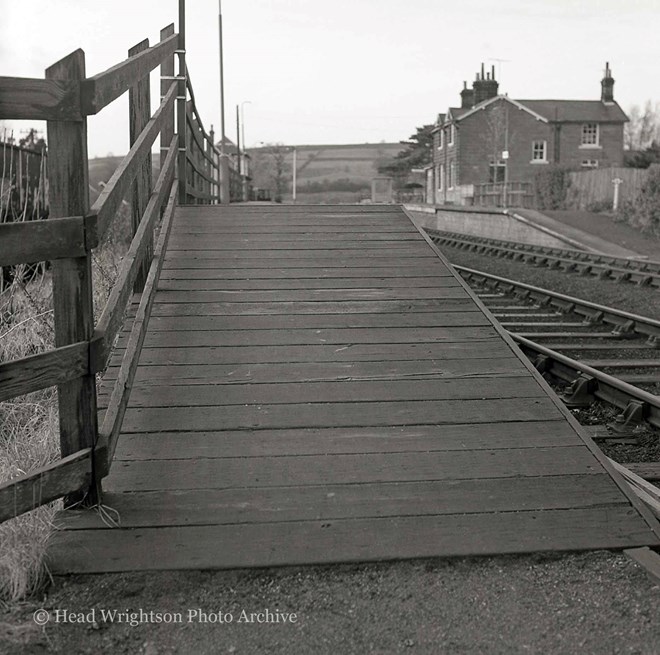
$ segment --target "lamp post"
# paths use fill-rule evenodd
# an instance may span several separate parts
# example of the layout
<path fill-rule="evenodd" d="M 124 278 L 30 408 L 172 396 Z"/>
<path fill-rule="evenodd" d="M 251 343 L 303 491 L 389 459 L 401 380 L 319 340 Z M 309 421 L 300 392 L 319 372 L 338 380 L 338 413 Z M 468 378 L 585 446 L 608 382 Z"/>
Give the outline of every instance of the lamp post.
<path fill-rule="evenodd" d="M 250 100 L 240 102 L 240 110 L 241 132 L 241 139 L 243 146 L 244 153 L 246 150 L 245 132 L 244 128 L 245 124 L 244 117 L 244 105 L 253 103 Z"/>
<path fill-rule="evenodd" d="M 230 200 L 229 170 L 228 159 L 225 150 L 225 119 L 224 96 L 223 46 L 222 0 L 219 0 L 219 64 L 220 86 L 220 111 L 221 115 L 220 152 L 220 177 L 221 187 L 220 192 L 221 200 L 221 204 L 228 204 Z"/>

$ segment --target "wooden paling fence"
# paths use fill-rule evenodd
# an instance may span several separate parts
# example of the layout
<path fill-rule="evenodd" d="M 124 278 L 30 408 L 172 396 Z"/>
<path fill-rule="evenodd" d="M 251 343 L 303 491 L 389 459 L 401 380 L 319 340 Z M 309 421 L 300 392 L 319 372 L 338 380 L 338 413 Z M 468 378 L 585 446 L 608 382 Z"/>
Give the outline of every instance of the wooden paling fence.
<path fill-rule="evenodd" d="M 648 170 L 642 169 L 614 167 L 571 172 L 569 173 L 570 183 L 567 200 L 570 206 L 579 209 L 586 209 L 594 203 L 612 203 L 614 196 L 614 185 L 613 180 L 617 179 L 621 180 L 619 188 L 619 200 L 634 200 L 639 193 L 648 174 Z"/>
<path fill-rule="evenodd" d="M 100 498 L 100 482 L 110 469 L 152 306 L 176 204 L 218 202 L 221 185 L 218 151 L 202 124 L 187 73 L 185 58 L 185 17 L 181 8 L 179 14 L 180 33 L 171 24 L 161 31 L 159 43 L 150 47 L 147 39 L 129 50 L 129 58 L 93 77 L 86 77 L 84 51 L 78 50 L 46 69 L 45 79 L 0 77 L 0 119 L 47 120 L 48 176 L 50 191 L 50 219 L 0 225 L 0 266 L 43 261 L 52 262 L 55 349 L 15 361 L 0 364 L 0 402 L 50 386 L 58 385 L 61 460 L 0 485 L 0 522 L 63 496 L 66 506 L 95 504 Z M 87 116 L 97 113 L 127 91 L 129 95 L 131 148 L 92 207 L 88 204 Z M 92 293 L 92 254 L 114 221 L 123 198 L 132 193 L 133 238 L 98 324 L 94 325 Z M 135 292 L 141 296 L 117 379 L 102 424 L 98 424 L 95 376 L 106 367 L 115 339 L 123 325 L 126 307 Z M 158 66 L 161 74 L 161 103 L 151 115 L 149 75 Z M 151 149 L 160 135 L 161 165 L 157 180 L 152 180 Z M 157 244 L 153 243 L 157 224 L 161 223 Z M 179 75 L 173 74 L 177 57 Z"/>

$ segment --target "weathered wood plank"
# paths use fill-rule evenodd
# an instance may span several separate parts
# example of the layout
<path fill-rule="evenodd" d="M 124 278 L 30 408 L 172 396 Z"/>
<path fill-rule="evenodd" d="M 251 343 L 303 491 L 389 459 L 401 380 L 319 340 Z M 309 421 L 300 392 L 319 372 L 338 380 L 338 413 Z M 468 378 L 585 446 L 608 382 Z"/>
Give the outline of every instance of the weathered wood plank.
<path fill-rule="evenodd" d="M 92 481 L 92 450 L 87 448 L 70 455 L 37 470 L 4 483 L 0 485 L 0 522 L 15 517 L 68 494 L 88 489 Z"/>
<path fill-rule="evenodd" d="M 171 256 L 168 252 L 164 266 L 164 270 L 171 269 L 181 270 L 190 269 L 248 269 L 259 268 L 263 269 L 310 268 L 359 268 L 368 269 L 374 267 L 427 266 L 438 266 L 435 259 L 424 257 L 373 257 L 367 258 L 330 256 L 300 257 L 275 257 L 266 259 L 254 257 L 250 257 L 232 260 L 227 259 Z"/>
<path fill-rule="evenodd" d="M 176 98 L 176 83 L 173 83 L 158 108 L 109 180 L 94 204 L 91 208 L 90 213 L 97 216 L 99 240 L 105 234 L 111 222 L 115 218 L 118 207 L 126 195 L 143 164 L 145 158 L 151 151 L 151 147 L 171 112 Z"/>
<path fill-rule="evenodd" d="M 158 386 L 148 385 L 133 385 L 131 397 L 131 407 L 219 407 L 232 405 L 285 404 L 309 403 L 407 401 L 462 399 L 527 398 L 545 397 L 545 393 L 535 381 L 526 376 L 497 376 L 493 377 L 455 378 L 450 380 L 436 379 L 432 385 L 426 379 L 388 380 L 310 381 L 254 384 L 250 382 L 227 385 L 220 389 L 214 384 L 183 385 L 175 384 Z M 99 397 L 99 406 L 103 406 L 103 399 Z"/>
<path fill-rule="evenodd" d="M 199 331 L 212 330 L 216 331 L 233 330 L 282 330 L 310 328 L 380 328 L 423 327 L 490 326 L 490 322 L 479 311 L 466 311 L 464 312 L 420 312 L 404 314 L 389 313 L 377 314 L 356 314 L 352 315 L 332 314 L 272 315 L 224 316 L 220 318 L 216 316 L 163 316 L 153 317 L 150 323 L 150 330 L 154 332 L 195 330 Z"/>
<path fill-rule="evenodd" d="M 520 421 L 554 420 L 559 414 L 559 410 L 550 399 L 542 398 L 511 399 L 420 401 L 353 403 L 310 403 L 306 404 L 180 408 L 128 408 L 123 428 L 125 432 L 146 432 L 176 430 L 248 429 L 379 426 L 474 423 L 490 423 L 515 420 Z"/>
<path fill-rule="evenodd" d="M 160 491 L 105 494 L 105 502 L 120 513 L 122 529 L 169 526 L 251 524 L 278 521 L 301 521 L 373 518 L 391 516 L 432 516 L 458 514 L 619 506 L 625 501 L 606 474 L 589 476 L 565 476 L 464 480 L 325 485 L 290 487 Z M 69 529 L 108 529 L 96 512 L 71 512 L 62 517 L 61 525 Z"/>
<path fill-rule="evenodd" d="M 65 121 L 47 121 L 47 138 L 49 146 L 48 167 L 50 212 L 51 217 L 87 216 L 89 203 L 87 136 L 87 125 L 85 119 L 79 122 Z M 56 348 L 90 340 L 94 325 L 91 253 L 87 252 L 83 257 L 53 261 L 53 299 Z M 64 457 L 95 446 L 97 434 L 97 414 L 95 376 L 89 373 L 81 377 L 58 386 L 58 397 L 61 453 Z M 85 63 L 83 50 L 78 50 L 45 70 L 47 79 L 74 79 L 81 80 L 85 78 Z M 68 496 L 65 500 L 65 506 L 81 502 L 96 503 L 99 495 L 98 480 L 93 480 L 90 488 Z"/>
<path fill-rule="evenodd" d="M 419 239 L 418 231 L 404 223 L 389 223 L 379 226 L 377 232 L 358 224 L 320 224 L 294 225 L 284 224 L 274 225 L 270 223 L 247 225 L 232 223 L 219 224 L 212 222 L 205 224 L 190 224 L 184 220 L 174 226 L 172 234 L 177 236 L 208 235 L 222 235 L 226 237 L 254 239 L 255 238 L 272 238 L 280 240 L 287 238 L 306 238 L 315 235 L 323 239 L 348 239 L 354 236 L 361 238 L 373 237 L 378 238 L 391 238 L 397 234 L 415 235 Z"/>
<path fill-rule="evenodd" d="M 540 421 L 445 425 L 413 425 L 390 427 L 319 428 L 270 430 L 236 430 L 165 432 L 127 434 L 127 438 L 120 440 L 116 453 L 116 460 L 149 460 L 162 458 L 179 459 L 250 457 L 350 454 L 471 450 L 521 449 L 543 447 L 576 446 L 582 443 L 578 435 L 565 424 L 559 415 L 554 420 Z"/>
<path fill-rule="evenodd" d="M 400 244 L 406 246 L 420 243 L 418 234 L 411 232 L 386 233 L 376 232 L 371 235 L 367 233 L 328 234 L 308 233 L 281 233 L 276 232 L 269 234 L 263 234 L 247 236 L 243 234 L 236 235 L 228 234 L 217 235 L 213 240 L 200 238 L 201 234 L 185 234 L 177 233 L 171 244 L 171 250 L 216 250 L 223 251 L 249 248 L 258 249 L 301 249 L 318 248 L 320 242 L 327 245 L 329 249 L 344 248 L 390 248 L 394 245 Z"/>
<path fill-rule="evenodd" d="M 314 346 L 264 346 L 242 347 L 213 347 L 143 348 L 140 364 L 145 367 L 154 364 L 168 365 L 187 364 L 232 364 L 310 362 L 358 362 L 362 361 L 423 360 L 429 359 L 439 361 L 449 358 L 462 357 L 466 359 L 510 356 L 512 351 L 506 344 L 496 340 L 470 342 L 467 351 L 465 342 L 443 342 L 427 344 L 410 343 L 406 344 L 354 344 L 343 346 L 332 345 Z M 111 365 L 115 365 L 121 349 L 111 358 Z"/>
<path fill-rule="evenodd" d="M 81 121 L 82 117 L 80 102 L 80 82 L 76 80 L 41 79 L 0 76 L 0 119 L 26 120 Z"/>
<path fill-rule="evenodd" d="M 446 276 L 406 278 L 335 278 L 320 279 L 316 280 L 311 278 L 299 280 L 292 279 L 276 280 L 261 279 L 257 280 L 163 280 L 159 287 L 162 291 L 199 290 L 216 290 L 220 291 L 235 290 L 253 291 L 258 290 L 278 290 L 283 289 L 290 290 L 331 288 L 332 289 L 372 289 L 417 288 L 458 287 L 459 283 L 455 278 Z"/>
<path fill-rule="evenodd" d="M 96 114 L 104 107 L 127 91 L 151 71 L 173 55 L 178 46 L 178 34 L 173 34 L 152 47 L 135 55 L 96 75 L 87 79 L 82 83 L 81 94 L 82 111 L 86 115 Z"/>
<path fill-rule="evenodd" d="M 136 384 L 151 386 L 184 383 L 188 385 L 213 384 L 267 383 L 372 380 L 394 380 L 475 378 L 499 375 L 526 375 L 526 370 L 512 354 L 509 358 L 479 359 L 460 359 L 437 361 L 432 360 L 418 361 L 354 362 L 343 363 L 325 362 L 273 364 L 223 365 L 216 364 L 141 366 L 136 375 Z M 116 379 L 118 367 L 111 367 L 104 373 L 103 381 Z"/>
<path fill-rule="evenodd" d="M 436 480 L 469 480 L 571 475 L 587 476 L 606 473 L 597 459 L 583 445 L 548 448 L 436 452 L 346 454 L 333 454 L 331 462 L 326 455 L 312 455 L 299 457 L 281 456 L 262 458 L 221 458 L 173 460 L 167 459 L 118 462 L 105 486 L 108 491 L 142 491 L 188 489 L 263 488 L 333 484 L 333 485 Z"/>
<path fill-rule="evenodd" d="M 198 249 L 193 251 L 181 250 L 173 250 L 168 253 L 168 261 L 177 261 L 182 258 L 194 260 L 222 260 L 229 261 L 245 259 L 289 259 L 293 258 L 308 259 L 315 259 L 320 256 L 327 259 L 338 258 L 345 258 L 351 260 L 363 260 L 371 257 L 381 259 L 385 258 L 389 260 L 400 257 L 414 257 L 427 260 L 433 259 L 433 253 L 429 253 L 422 245 L 412 242 L 410 246 L 402 245 L 386 249 L 378 248 L 369 249 L 348 247 L 339 247 L 335 249 L 315 248 L 296 249 L 292 247 L 280 249 L 266 249 L 256 252 L 254 248 L 238 249 L 230 251 Z"/>
<path fill-rule="evenodd" d="M 625 505 L 617 507 L 538 511 L 363 519 L 357 527 L 355 520 L 345 520 L 271 523 L 266 530 L 261 524 L 222 526 L 195 526 L 126 530 L 92 530 L 63 532 L 55 535 L 49 558 L 50 569 L 55 573 L 174 569 L 208 569 L 343 562 L 356 562 L 437 556 L 439 551 L 445 556 L 479 555 L 600 548 L 627 548 L 657 542 L 635 512 Z M 98 555 L 94 558 L 84 557 L 90 548 Z"/>
<path fill-rule="evenodd" d="M 389 267 L 353 268 L 344 267 L 306 268 L 215 268 L 193 269 L 168 267 L 163 270 L 160 280 L 235 280 L 250 279 L 254 280 L 265 279 L 277 280 L 292 279 L 298 280 L 313 279 L 326 279 L 359 278 L 366 280 L 373 278 L 395 277 L 399 279 L 414 277 L 447 277 L 453 275 L 447 269 L 434 263 L 428 266 L 399 266 L 395 264 Z"/>
<path fill-rule="evenodd" d="M 234 302 L 181 303 L 159 302 L 155 307 L 154 315 L 163 316 L 247 316 L 290 315 L 299 316 L 313 314 L 323 315 L 342 314 L 368 314 L 410 312 L 422 313 L 429 312 L 459 312 L 474 309 L 474 303 L 469 297 L 456 298 L 388 300 L 344 301 L 316 301 Z"/>
<path fill-rule="evenodd" d="M 177 148 L 176 137 L 173 137 L 164 163 L 153 191 L 128 251 L 122 261 L 120 270 L 98 322 L 90 347 L 92 368 L 96 372 L 103 370 L 119 329 L 122 323 L 127 303 L 133 292 L 139 276 L 141 264 L 150 253 L 155 225 L 160 218 L 161 209 L 169 194 L 174 177 Z"/>
<path fill-rule="evenodd" d="M 146 334 L 152 306 L 156 293 L 156 288 L 172 222 L 178 189 L 178 185 L 175 180 L 171 184 L 169 198 L 163 217 L 160 233 L 140 302 L 126 347 L 120 368 L 101 427 L 97 449 L 98 458 L 97 462 L 100 467 L 100 475 L 107 474 L 111 464 L 127 406 L 141 350 Z"/>
<path fill-rule="evenodd" d="M 631 463 L 625 463 L 621 465 L 627 469 L 646 480 L 655 483 L 660 482 L 660 462 L 635 462 Z"/>
<path fill-rule="evenodd" d="M 88 344 L 84 342 L 61 347 L 53 350 L 6 363 L 0 364 L 0 402 L 50 386 L 62 384 L 83 376 L 89 372 L 88 351 Z"/>
<path fill-rule="evenodd" d="M 361 328 L 337 328 L 266 330 L 252 330 L 241 332 L 227 330 L 150 332 L 145 343 L 146 347 L 232 347 L 291 345 L 318 345 L 329 344 L 342 345 L 369 344 L 426 343 L 443 342 L 468 343 L 472 341 L 497 340 L 497 335 L 492 326 L 462 326 L 458 327 Z M 120 335 L 118 342 L 119 347 L 125 344 L 125 335 Z"/>
<path fill-rule="evenodd" d="M 39 262 L 65 258 L 84 257 L 92 245 L 86 244 L 85 231 L 85 220 L 81 217 L 67 217 L 45 220 L 9 223 L 0 224 L 0 266 L 6 266 L 15 264 Z"/>
<path fill-rule="evenodd" d="M 354 301 L 367 300 L 406 300 L 429 299 L 469 299 L 469 295 L 462 286 L 455 287 L 387 289 L 314 289 L 292 290 L 258 291 L 175 291 L 159 290 L 158 295 L 159 302 L 166 303 L 209 303 L 225 301 L 243 303 L 266 302 Z"/>

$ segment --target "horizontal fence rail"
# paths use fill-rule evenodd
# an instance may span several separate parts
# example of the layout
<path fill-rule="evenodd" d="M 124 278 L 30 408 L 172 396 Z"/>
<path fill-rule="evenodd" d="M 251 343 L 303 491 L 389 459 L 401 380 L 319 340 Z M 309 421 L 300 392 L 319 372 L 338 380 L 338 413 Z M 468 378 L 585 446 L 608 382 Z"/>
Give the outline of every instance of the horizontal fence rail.
<path fill-rule="evenodd" d="M 64 496 L 66 506 L 95 504 L 100 501 L 101 479 L 109 473 L 151 311 L 177 203 L 220 203 L 221 183 L 220 152 L 214 142 L 214 134 L 204 129 L 187 72 L 184 36 L 169 25 L 160 32 L 160 42 L 151 47 L 145 40 L 129 50 L 129 58 L 97 75 L 86 78 L 84 53 L 79 49 L 47 70 L 45 79 L 0 77 L 0 119 L 36 119 L 48 121 L 48 161 L 51 219 L 0 224 L 0 267 L 44 261 L 52 262 L 55 348 L 43 353 L 0 364 L 0 402 L 57 384 L 60 419 L 60 459 L 44 467 L 0 484 L 0 522 Z M 86 116 L 95 114 L 128 91 L 132 146 L 92 207 L 88 204 Z M 102 242 L 116 218 L 119 207 L 128 195 L 132 197 L 133 237 L 116 280 L 96 326 L 93 317 L 91 252 Z M 112 394 L 100 428 L 97 421 L 96 375 L 105 369 L 118 333 L 124 327 L 127 305 L 140 299 Z M 149 74 L 160 66 L 161 99 L 154 113 L 150 113 Z M 151 151 L 160 134 L 160 171 L 154 184 L 151 166 Z M 154 248 L 154 236 L 159 225 L 160 231 Z M 173 74 L 178 57 L 178 75 Z"/>

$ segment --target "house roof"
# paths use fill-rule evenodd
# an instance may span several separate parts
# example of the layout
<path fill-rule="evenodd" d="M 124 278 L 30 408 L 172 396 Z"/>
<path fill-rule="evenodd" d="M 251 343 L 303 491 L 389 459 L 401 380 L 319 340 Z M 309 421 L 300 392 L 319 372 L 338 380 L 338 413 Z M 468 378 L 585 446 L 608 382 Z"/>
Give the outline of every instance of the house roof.
<path fill-rule="evenodd" d="M 455 118 L 456 121 L 462 120 L 473 114 L 486 108 L 486 107 L 499 101 L 505 101 L 530 114 L 536 119 L 544 122 L 548 122 L 548 119 L 529 107 L 519 101 L 512 99 L 505 95 L 497 95 L 485 100 L 471 108 L 461 108 L 457 110 L 459 113 Z"/>
<path fill-rule="evenodd" d="M 577 122 L 591 121 L 598 122 L 625 122 L 629 119 L 617 103 L 607 104 L 597 100 L 517 100 L 521 104 L 550 121 Z"/>

